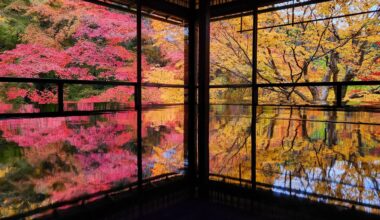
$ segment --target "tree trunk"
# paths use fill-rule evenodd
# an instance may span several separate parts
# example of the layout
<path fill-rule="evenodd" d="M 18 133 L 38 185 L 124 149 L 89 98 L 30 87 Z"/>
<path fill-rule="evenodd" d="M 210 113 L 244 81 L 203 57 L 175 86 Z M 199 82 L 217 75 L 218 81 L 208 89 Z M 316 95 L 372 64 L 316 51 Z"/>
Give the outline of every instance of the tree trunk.
<path fill-rule="evenodd" d="M 356 74 L 355 74 L 353 69 L 351 67 L 347 66 L 346 67 L 346 71 L 344 79 L 344 81 L 350 81 L 354 78 Z M 342 99 L 346 96 L 347 90 L 347 86 L 343 86 L 342 89 Z"/>
<path fill-rule="evenodd" d="M 329 69 L 322 79 L 322 82 L 328 82 L 332 79 L 330 78 L 333 77 L 333 82 L 335 82 L 339 79 L 337 79 L 339 71 L 338 64 L 339 55 L 337 52 L 333 51 L 330 54 L 330 56 L 326 58 L 326 62 L 328 65 Z M 330 89 L 329 87 L 319 87 L 319 92 L 318 96 L 320 97 L 313 97 L 314 100 L 317 99 L 316 101 L 319 101 L 320 104 L 328 104 L 327 101 Z M 335 93 L 336 95 L 336 90 Z"/>
<path fill-rule="evenodd" d="M 327 138 L 326 143 L 329 148 L 330 146 L 330 148 L 337 144 L 338 140 L 337 142 L 336 126 L 337 112 L 335 111 L 330 111 L 332 112 L 328 112 L 329 116 L 328 118 L 329 122 L 327 124 L 327 130 L 326 128 Z"/>

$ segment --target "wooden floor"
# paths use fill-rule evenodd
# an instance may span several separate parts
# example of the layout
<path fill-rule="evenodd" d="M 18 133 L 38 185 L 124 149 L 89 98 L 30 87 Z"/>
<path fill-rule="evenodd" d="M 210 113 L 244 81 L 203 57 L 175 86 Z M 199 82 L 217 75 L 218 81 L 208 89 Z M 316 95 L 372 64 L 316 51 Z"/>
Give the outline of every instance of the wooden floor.
<path fill-rule="evenodd" d="M 186 182 L 173 181 L 166 183 L 159 187 L 155 187 L 150 190 L 138 193 L 134 196 L 123 197 L 119 198 L 121 196 L 111 197 L 104 201 L 77 207 L 75 212 L 67 209 L 68 213 L 56 214 L 42 219 L 63 219 L 116 220 L 193 220 L 249 220 L 338 220 L 353 220 L 380 219 L 380 216 L 369 215 L 365 213 L 347 209 L 343 209 L 333 206 L 313 202 L 303 199 L 291 198 L 284 196 L 275 195 L 269 192 L 257 192 L 256 198 L 252 200 L 247 197 L 248 193 L 242 192 L 235 194 L 226 189 L 218 192 L 214 191 L 210 193 L 207 199 L 198 197 L 198 192 L 192 188 L 186 187 Z"/>

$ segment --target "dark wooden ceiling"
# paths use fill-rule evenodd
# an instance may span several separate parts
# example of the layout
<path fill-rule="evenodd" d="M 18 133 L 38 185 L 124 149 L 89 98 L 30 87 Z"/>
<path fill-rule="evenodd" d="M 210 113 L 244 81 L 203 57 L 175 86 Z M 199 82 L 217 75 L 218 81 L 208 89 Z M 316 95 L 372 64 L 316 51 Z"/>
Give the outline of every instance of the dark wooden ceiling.
<path fill-rule="evenodd" d="M 175 4 L 185 7 L 190 7 L 190 0 L 165 0 L 165 1 Z M 218 5 L 230 2 L 236 1 L 238 0 L 210 0 L 210 5 Z M 200 0 L 196 0 L 196 6 L 198 5 Z"/>
<path fill-rule="evenodd" d="M 256 6 L 264 10 L 270 10 L 280 8 L 292 7 L 292 5 L 311 4 L 329 0 L 210 0 L 210 14 L 212 19 L 222 19 L 225 17 L 229 17 L 238 16 L 244 13 L 251 13 L 254 6 Z M 197 16 L 198 14 L 197 10 L 200 0 L 195 0 L 195 5 L 193 5 L 193 9 L 191 9 L 191 0 L 141 0 L 143 15 L 152 17 L 174 23 L 183 24 L 192 16 Z M 129 11 L 136 11 L 136 0 L 85 0 L 87 1 L 107 6 Z"/>

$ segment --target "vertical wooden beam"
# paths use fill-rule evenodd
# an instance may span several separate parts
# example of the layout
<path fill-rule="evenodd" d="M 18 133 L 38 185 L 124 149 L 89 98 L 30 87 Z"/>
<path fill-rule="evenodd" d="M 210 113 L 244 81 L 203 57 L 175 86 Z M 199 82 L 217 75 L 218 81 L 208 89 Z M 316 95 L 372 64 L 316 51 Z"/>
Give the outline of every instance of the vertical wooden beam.
<path fill-rule="evenodd" d="M 60 113 L 64 112 L 64 86 L 63 82 L 59 82 L 58 84 L 57 82 L 58 96 L 58 110 Z"/>
<path fill-rule="evenodd" d="M 257 7 L 255 4 L 253 7 L 253 17 L 252 50 L 252 110 L 251 133 L 251 163 L 252 161 L 251 168 L 251 176 L 252 188 L 255 192 L 256 188 L 256 133 L 256 125 L 257 119 L 256 117 L 257 113 L 258 97 L 257 74 L 257 58 L 258 36 L 258 18 Z"/>
<path fill-rule="evenodd" d="M 199 114 L 198 121 L 198 144 L 199 166 L 200 194 L 202 196 L 207 196 L 209 175 L 209 124 L 210 114 L 209 110 L 210 106 L 210 99 L 209 101 L 210 93 L 209 89 L 210 77 L 210 0 L 204 0 L 199 2 L 199 14 L 200 12 L 199 21 L 199 74 L 198 78 L 199 82 L 199 101 L 198 110 Z"/>
<path fill-rule="evenodd" d="M 198 144 L 199 166 L 200 194 L 202 196 L 207 196 L 208 192 L 209 168 L 209 86 L 210 58 L 209 54 L 210 50 L 210 0 L 203 0 L 199 2 L 199 66 L 199 74 L 198 78 L 199 82 L 199 101 L 198 110 L 199 114 L 198 123 Z"/>
<path fill-rule="evenodd" d="M 187 29 L 188 27 L 188 33 L 185 46 L 186 47 L 185 54 L 186 71 L 185 82 L 188 86 L 186 94 L 187 94 L 187 102 L 185 106 L 185 143 L 187 151 L 188 169 L 188 173 L 187 174 L 191 183 L 195 183 L 196 178 L 197 162 L 197 151 L 196 146 L 197 130 L 196 97 L 196 49 L 197 51 L 196 42 L 196 20 L 195 16 L 191 16 L 188 22 Z M 195 14 L 195 0 L 190 0 L 190 8 L 193 14 Z"/>
<path fill-rule="evenodd" d="M 336 89 L 335 95 L 336 97 L 336 107 L 342 107 L 342 99 L 343 101 L 342 92 L 342 85 L 340 84 L 338 84 L 335 89 Z"/>
<path fill-rule="evenodd" d="M 138 177 L 138 185 L 141 190 L 143 177 L 142 168 L 142 86 L 141 88 L 142 80 L 142 39 L 141 41 L 142 35 L 142 22 L 141 5 L 141 1 L 143 0 L 137 0 L 137 56 L 137 83 L 135 91 L 136 100 L 135 107 L 136 105 L 137 115 L 137 155 Z"/>

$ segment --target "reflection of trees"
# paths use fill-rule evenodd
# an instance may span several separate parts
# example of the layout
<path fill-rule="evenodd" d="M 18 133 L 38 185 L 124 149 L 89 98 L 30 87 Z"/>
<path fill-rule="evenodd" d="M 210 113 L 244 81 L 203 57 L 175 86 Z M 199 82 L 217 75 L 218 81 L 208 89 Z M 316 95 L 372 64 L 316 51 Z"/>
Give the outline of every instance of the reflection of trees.
<path fill-rule="evenodd" d="M 327 111 L 328 117 L 327 127 L 325 131 L 325 136 L 327 136 L 325 139 L 326 144 L 330 147 L 331 147 L 337 144 L 336 124 L 337 116 L 337 112 L 335 111 L 329 111 L 328 113 Z"/>
<path fill-rule="evenodd" d="M 210 173 L 214 173 L 226 175 L 234 177 L 240 177 L 244 179 L 250 179 L 250 173 L 251 161 L 250 157 L 251 147 L 251 137 L 250 133 L 251 117 L 249 107 L 235 106 L 212 106 L 210 125 Z"/>
<path fill-rule="evenodd" d="M 184 144 L 184 107 L 171 107 L 163 109 L 144 111 L 143 116 L 143 155 L 144 177 L 150 177 L 172 172 L 177 172 L 185 166 L 184 157 L 185 153 Z"/>
<path fill-rule="evenodd" d="M 137 158 L 134 152 L 135 112 L 108 114 L 98 116 L 84 116 L 60 118 L 14 119 L 1 121 L 0 126 L 2 143 L 8 147 L 6 159 L 0 166 L 0 171 L 4 166 L 7 171 L 4 175 L 0 176 L 0 184 L 2 188 L 0 195 L 0 216 L 6 216 L 42 206 L 55 202 L 70 199 L 88 193 L 92 193 L 111 188 L 117 185 L 124 185 L 135 181 L 137 170 Z"/>
<path fill-rule="evenodd" d="M 354 126 L 346 123 L 336 123 L 346 113 L 332 111 L 327 113 L 315 111 L 303 112 L 297 109 L 281 110 L 280 117 L 277 111 L 271 111 L 259 119 L 257 138 L 258 142 L 257 149 L 257 180 L 261 182 L 289 187 L 289 174 L 291 173 L 293 180 L 292 188 L 348 200 L 379 204 L 379 173 L 380 167 L 377 156 L 372 153 L 379 147 L 371 135 L 379 126 L 363 125 L 358 124 Z M 371 113 L 352 113 L 351 119 L 357 120 L 358 116 L 364 121 L 373 117 Z M 268 136 L 273 130 L 277 131 L 274 136 Z M 320 120 L 326 122 L 314 122 Z M 273 123 L 274 118 L 277 122 Z M 272 144 L 267 145 L 268 141 Z"/>
<path fill-rule="evenodd" d="M 89 194 L 119 186 L 123 186 L 137 180 L 137 151 L 135 142 L 136 130 L 136 112 L 125 112 L 100 115 L 51 118 L 21 119 L 12 119 L 0 121 L 0 216 L 7 216 L 56 202 L 71 199 L 84 194 Z M 143 136 L 144 142 L 143 162 L 145 174 L 154 176 L 165 173 L 177 171 L 184 166 L 183 119 L 183 106 L 157 110 L 144 111 L 143 118 Z"/>

